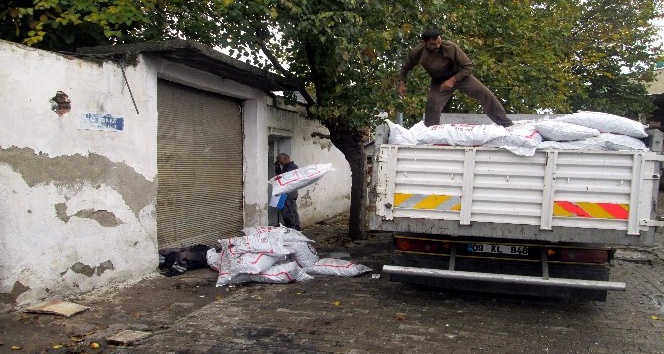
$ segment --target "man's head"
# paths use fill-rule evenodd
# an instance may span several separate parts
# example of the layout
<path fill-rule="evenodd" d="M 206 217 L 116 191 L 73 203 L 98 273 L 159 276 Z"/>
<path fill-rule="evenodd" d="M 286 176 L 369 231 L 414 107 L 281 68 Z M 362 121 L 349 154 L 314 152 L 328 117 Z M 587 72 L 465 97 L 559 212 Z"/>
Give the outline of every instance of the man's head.
<path fill-rule="evenodd" d="M 428 29 L 421 34 L 421 38 L 426 48 L 431 51 L 436 51 L 440 48 L 442 44 L 442 40 L 440 36 L 440 32 L 436 29 Z"/>
<path fill-rule="evenodd" d="M 277 155 L 277 160 L 282 167 L 290 162 L 290 158 L 288 154 L 282 153 L 281 153 Z"/>

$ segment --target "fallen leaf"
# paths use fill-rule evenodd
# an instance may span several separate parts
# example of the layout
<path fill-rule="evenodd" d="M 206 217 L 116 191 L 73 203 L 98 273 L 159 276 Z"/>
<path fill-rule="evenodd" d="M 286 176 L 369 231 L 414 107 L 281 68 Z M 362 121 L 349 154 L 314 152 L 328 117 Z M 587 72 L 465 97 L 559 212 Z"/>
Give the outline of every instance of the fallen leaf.
<path fill-rule="evenodd" d="M 21 350 L 22 348 L 23 347 L 16 345 L 14 345 L 9 348 L 12 350 Z"/>
<path fill-rule="evenodd" d="M 337 301 L 333 304 L 336 306 L 340 306 L 341 304 L 341 302 L 339 301 Z"/>
<path fill-rule="evenodd" d="M 651 318 L 649 319 L 653 320 L 657 320 L 661 319 L 657 316 L 653 315 L 649 317 Z"/>
<path fill-rule="evenodd" d="M 222 295 L 218 294 L 217 294 L 215 298 L 216 301 L 218 301 L 222 300 Z"/>
<path fill-rule="evenodd" d="M 395 319 L 401 321 L 406 320 L 407 317 L 406 314 L 401 313 L 397 313 L 396 315 L 395 313 Z"/>
<path fill-rule="evenodd" d="M 57 345 L 53 345 L 52 348 L 55 349 L 59 349 L 63 348 L 63 346 L 59 344 L 55 344 Z"/>
<path fill-rule="evenodd" d="M 76 336 L 71 336 L 70 339 L 71 341 L 76 342 L 80 342 L 84 340 L 84 337 L 83 336 L 75 335 Z"/>

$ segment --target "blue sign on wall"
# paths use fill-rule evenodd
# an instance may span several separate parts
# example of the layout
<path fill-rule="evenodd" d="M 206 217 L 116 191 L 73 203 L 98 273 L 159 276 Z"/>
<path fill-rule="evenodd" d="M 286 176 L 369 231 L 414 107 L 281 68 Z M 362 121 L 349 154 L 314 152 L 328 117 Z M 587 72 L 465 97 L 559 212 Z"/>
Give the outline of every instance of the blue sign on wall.
<path fill-rule="evenodd" d="M 78 126 L 79 129 L 95 130 L 108 131 L 122 131 L 124 128 L 124 118 L 114 116 L 108 113 L 85 113 L 79 117 Z"/>

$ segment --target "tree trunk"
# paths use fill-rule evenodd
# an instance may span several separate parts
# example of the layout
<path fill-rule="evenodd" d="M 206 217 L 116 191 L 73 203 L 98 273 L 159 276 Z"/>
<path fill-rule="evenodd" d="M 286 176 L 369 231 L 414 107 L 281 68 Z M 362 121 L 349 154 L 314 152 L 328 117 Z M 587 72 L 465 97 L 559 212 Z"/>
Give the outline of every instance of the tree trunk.
<path fill-rule="evenodd" d="M 352 177 L 351 196 L 351 200 L 349 220 L 349 236 L 351 240 L 363 240 L 368 238 L 365 229 L 367 217 L 366 211 L 367 197 L 367 162 L 364 147 L 364 141 L 362 133 L 359 131 L 337 126 L 328 126 L 331 142 L 343 153 L 350 166 Z"/>

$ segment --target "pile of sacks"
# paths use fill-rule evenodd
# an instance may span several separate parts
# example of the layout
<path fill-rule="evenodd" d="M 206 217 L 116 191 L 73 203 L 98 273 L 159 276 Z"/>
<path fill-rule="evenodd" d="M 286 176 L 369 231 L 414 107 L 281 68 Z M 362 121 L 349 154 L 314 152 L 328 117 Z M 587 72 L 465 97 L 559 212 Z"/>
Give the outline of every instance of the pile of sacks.
<path fill-rule="evenodd" d="M 536 149 L 595 150 L 618 151 L 624 150 L 635 151 L 649 151 L 642 139 L 648 136 L 644 125 L 628 118 L 606 113 L 581 111 L 577 113 L 560 116 L 552 119 L 546 118 L 539 120 L 515 121 L 515 125 L 507 128 L 495 125 L 446 124 L 427 127 L 421 121 L 409 130 L 387 120 L 390 130 L 389 143 L 400 145 L 426 145 L 483 146 L 503 148 L 522 156 L 533 156 Z"/>
<path fill-rule="evenodd" d="M 283 227 L 260 226 L 247 228 L 241 231 L 246 235 L 219 240 L 221 250 L 209 249 L 207 253 L 207 262 L 211 269 L 220 272 L 215 286 L 248 282 L 281 283 L 301 282 L 313 279 L 312 275 L 332 275 L 352 277 L 372 271 L 371 268 L 345 260 L 330 258 L 320 258 L 312 245 L 313 241 L 309 239 L 300 232 L 294 229 Z"/>

